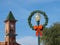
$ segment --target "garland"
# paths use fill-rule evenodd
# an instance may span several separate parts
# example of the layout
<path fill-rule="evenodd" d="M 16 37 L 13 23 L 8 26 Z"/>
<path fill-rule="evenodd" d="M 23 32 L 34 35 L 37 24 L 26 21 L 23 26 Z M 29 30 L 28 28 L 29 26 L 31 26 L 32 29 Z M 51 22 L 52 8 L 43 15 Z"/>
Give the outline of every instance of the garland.
<path fill-rule="evenodd" d="M 45 23 L 43 24 L 43 28 L 45 28 L 45 27 L 48 23 L 48 18 L 46 14 L 45 13 L 45 12 L 38 10 L 34 11 L 33 11 L 28 18 L 28 23 L 30 27 L 34 30 L 33 26 L 31 22 L 32 17 L 35 13 L 39 13 L 43 15 L 45 19 Z"/>

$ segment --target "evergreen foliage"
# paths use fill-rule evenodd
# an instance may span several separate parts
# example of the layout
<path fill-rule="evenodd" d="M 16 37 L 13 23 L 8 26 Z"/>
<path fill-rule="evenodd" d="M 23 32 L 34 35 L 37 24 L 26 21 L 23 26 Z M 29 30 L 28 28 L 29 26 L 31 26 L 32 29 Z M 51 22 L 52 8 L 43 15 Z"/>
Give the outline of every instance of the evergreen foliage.
<path fill-rule="evenodd" d="M 48 28 L 45 28 L 43 31 L 43 35 L 42 39 L 45 41 L 45 45 L 60 45 L 60 23 L 55 23 L 55 24 Z"/>

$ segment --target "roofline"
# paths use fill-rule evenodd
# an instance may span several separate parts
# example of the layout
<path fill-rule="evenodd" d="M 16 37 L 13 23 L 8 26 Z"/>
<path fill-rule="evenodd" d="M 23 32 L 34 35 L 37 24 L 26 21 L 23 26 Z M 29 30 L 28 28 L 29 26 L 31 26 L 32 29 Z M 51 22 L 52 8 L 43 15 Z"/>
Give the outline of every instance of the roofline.
<path fill-rule="evenodd" d="M 6 20 L 3 22 L 7 23 L 5 22 L 9 21 L 17 22 L 19 20 Z"/>

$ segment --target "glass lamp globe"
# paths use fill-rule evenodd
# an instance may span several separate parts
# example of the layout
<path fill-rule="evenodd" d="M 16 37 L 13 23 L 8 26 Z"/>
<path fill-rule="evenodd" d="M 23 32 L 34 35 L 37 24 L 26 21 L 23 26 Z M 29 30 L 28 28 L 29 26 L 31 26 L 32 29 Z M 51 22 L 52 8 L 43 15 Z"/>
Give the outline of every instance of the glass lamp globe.
<path fill-rule="evenodd" d="M 36 22 L 37 21 L 40 21 L 40 13 L 37 13 L 35 17 Z"/>

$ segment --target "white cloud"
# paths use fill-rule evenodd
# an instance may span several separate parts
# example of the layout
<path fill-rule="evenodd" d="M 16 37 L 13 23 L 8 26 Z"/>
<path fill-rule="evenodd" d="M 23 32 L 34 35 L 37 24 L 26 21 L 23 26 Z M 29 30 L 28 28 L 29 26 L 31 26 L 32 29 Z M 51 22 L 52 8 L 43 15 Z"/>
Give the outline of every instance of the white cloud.
<path fill-rule="evenodd" d="M 25 37 L 24 37 L 20 39 L 17 40 L 17 42 L 23 45 L 37 45 L 37 38 L 32 36 L 27 36 Z"/>
<path fill-rule="evenodd" d="M 37 45 L 38 43 L 37 37 L 30 36 L 26 36 L 24 37 L 19 39 L 16 41 L 22 45 Z M 41 43 L 41 45 L 42 45 L 42 44 Z"/>

